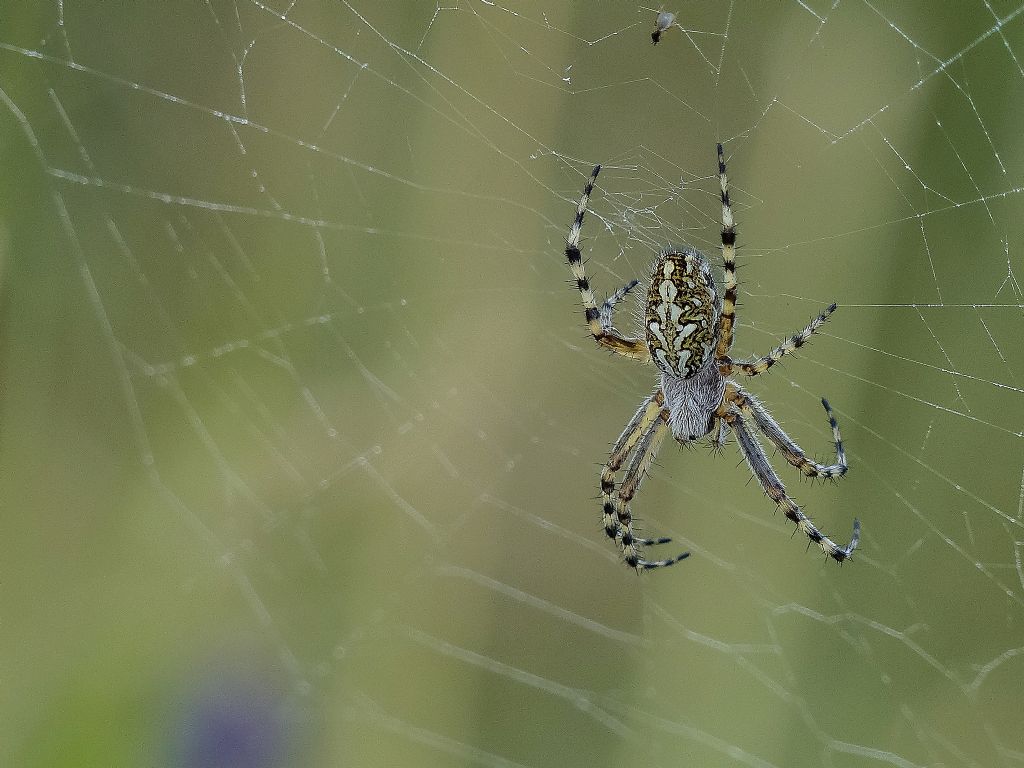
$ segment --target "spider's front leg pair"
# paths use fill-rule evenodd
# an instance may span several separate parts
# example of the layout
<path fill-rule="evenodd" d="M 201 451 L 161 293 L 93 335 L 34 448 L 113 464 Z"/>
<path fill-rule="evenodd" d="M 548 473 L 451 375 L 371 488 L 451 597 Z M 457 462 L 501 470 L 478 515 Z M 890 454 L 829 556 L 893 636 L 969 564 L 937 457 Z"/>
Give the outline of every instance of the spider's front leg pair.
<path fill-rule="evenodd" d="M 595 296 L 585 272 L 579 245 L 582 224 L 601 166 L 597 164 L 585 186 L 577 207 L 575 217 L 566 240 L 565 255 L 583 302 L 585 319 L 591 334 L 597 343 L 615 353 L 644 362 L 650 361 L 650 353 L 645 343 L 638 339 L 625 338 L 615 330 L 613 322 L 614 306 L 639 284 L 637 280 L 632 280 L 613 294 L 598 308 Z"/>

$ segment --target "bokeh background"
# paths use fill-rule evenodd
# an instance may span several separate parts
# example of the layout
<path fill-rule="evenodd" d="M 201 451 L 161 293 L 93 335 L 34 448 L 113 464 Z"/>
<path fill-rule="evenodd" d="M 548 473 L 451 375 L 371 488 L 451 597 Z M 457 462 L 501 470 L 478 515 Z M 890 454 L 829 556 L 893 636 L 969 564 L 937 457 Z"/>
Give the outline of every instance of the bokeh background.
<path fill-rule="evenodd" d="M 15 766 L 796 766 L 1016 766 L 1024 764 L 1024 514 L 1024 292 L 1024 7 L 1014 2 L 687 1 L 657 47 L 649 41 L 659 9 L 630 3 L 209 1 L 193 3 L 40 2 L 10 5 L 0 30 L 0 764 Z M 825 459 L 831 439 L 818 398 L 833 401 L 853 468 L 839 485 L 807 484 L 776 457 L 782 477 L 822 528 L 844 542 L 854 515 L 863 521 L 862 547 L 842 569 L 807 549 L 756 485 L 735 451 L 665 448 L 634 506 L 646 529 L 694 555 L 671 570 L 639 577 L 625 569 L 600 528 L 596 478 L 609 446 L 655 381 L 654 369 L 605 355 L 588 337 L 561 250 L 576 200 L 593 163 L 605 165 L 584 232 L 591 281 L 602 295 L 645 272 L 664 244 L 690 242 L 718 260 L 714 143 L 725 143 L 741 240 L 739 355 L 761 354 L 835 299 L 841 308 L 809 348 L 749 385 L 804 447 Z"/>

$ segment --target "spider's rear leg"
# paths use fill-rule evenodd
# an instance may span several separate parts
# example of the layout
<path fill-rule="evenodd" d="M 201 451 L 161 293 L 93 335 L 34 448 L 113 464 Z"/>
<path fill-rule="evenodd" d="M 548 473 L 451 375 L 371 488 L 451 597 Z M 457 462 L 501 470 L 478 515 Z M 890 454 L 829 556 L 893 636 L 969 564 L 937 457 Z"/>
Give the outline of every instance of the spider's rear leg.
<path fill-rule="evenodd" d="M 660 537 L 656 539 L 639 538 L 633 537 L 633 543 L 639 546 L 650 546 L 669 543 L 673 540 L 669 537 Z"/>
<path fill-rule="evenodd" d="M 833 440 L 836 456 L 837 464 L 822 468 L 820 465 L 816 465 L 819 476 L 832 477 L 844 477 L 848 469 L 848 465 L 838 424 L 835 418 L 831 407 L 827 399 L 823 397 L 821 402 L 826 412 L 832 432 Z"/>
<path fill-rule="evenodd" d="M 746 391 L 731 384 L 726 393 L 726 398 L 737 405 L 744 417 L 751 418 L 757 427 L 783 455 L 788 463 L 800 470 L 804 476 L 828 479 L 843 477 L 849 470 L 838 425 L 828 401 L 823 398 L 821 402 L 826 411 L 832 432 L 836 456 L 836 464 L 823 465 L 807 457 L 803 449 L 792 440 L 758 400 Z"/>
<path fill-rule="evenodd" d="M 604 529 L 610 539 L 620 539 L 622 533 L 619 525 L 616 506 L 614 500 L 616 475 L 637 444 L 658 417 L 664 402 L 664 394 L 659 390 L 643 401 L 613 446 L 608 459 L 602 470 L 600 479 Z"/>
<path fill-rule="evenodd" d="M 657 544 L 667 543 L 670 539 L 645 539 L 634 537 L 632 527 L 632 518 L 629 506 L 649 468 L 661 443 L 670 430 L 666 420 L 667 412 L 662 411 L 637 444 L 636 449 L 614 499 L 614 508 L 620 532 L 619 539 L 623 552 L 625 563 L 639 571 L 669 566 L 688 557 L 690 553 L 686 552 L 669 559 L 652 561 L 642 558 L 639 548 L 646 543 Z"/>
<path fill-rule="evenodd" d="M 850 557 L 858 545 L 860 536 L 860 522 L 855 518 L 850 542 L 844 547 L 839 546 L 816 527 L 791 497 L 787 493 L 783 484 L 768 461 L 761 444 L 745 421 L 741 412 L 737 409 L 730 412 L 726 417 L 737 438 L 740 449 L 753 473 L 769 497 L 785 510 L 784 514 L 813 542 L 817 544 L 825 554 L 841 563 Z"/>
<path fill-rule="evenodd" d="M 717 454 L 722 452 L 727 441 L 729 429 L 725 420 L 716 416 L 712 424 L 711 433 L 715 433 L 711 441 L 712 450 Z"/>

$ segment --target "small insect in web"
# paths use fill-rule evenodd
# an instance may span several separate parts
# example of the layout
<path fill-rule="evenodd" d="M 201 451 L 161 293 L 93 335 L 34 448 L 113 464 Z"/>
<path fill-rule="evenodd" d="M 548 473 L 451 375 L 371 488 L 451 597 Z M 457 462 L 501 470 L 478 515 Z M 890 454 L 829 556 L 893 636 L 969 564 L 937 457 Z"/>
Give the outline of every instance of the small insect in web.
<path fill-rule="evenodd" d="M 659 12 L 656 21 L 656 27 L 651 35 L 652 43 L 656 46 L 660 41 L 662 34 L 672 27 L 675 22 L 675 14 L 668 12 Z"/>
<path fill-rule="evenodd" d="M 841 547 L 820 531 L 793 500 L 769 462 L 757 434 L 757 430 L 805 477 L 838 478 L 846 474 L 848 467 L 837 422 L 827 400 L 821 399 L 835 440 L 836 464 L 822 465 L 811 459 L 784 431 L 760 402 L 730 378 L 735 375 L 754 376 L 764 373 L 786 355 L 803 346 L 837 308 L 833 303 L 803 328 L 762 357 L 748 360 L 731 359 L 738 291 L 735 266 L 736 230 L 730 201 L 723 147 L 717 144 L 718 172 L 722 210 L 721 246 L 724 265 L 724 295 L 720 296 L 706 256 L 690 246 L 664 249 L 656 259 L 642 308 L 644 320 L 643 339 L 624 336 L 613 327 L 614 307 L 639 284 L 632 279 L 599 306 L 584 270 L 579 244 L 583 219 L 601 167 L 596 165 L 580 199 L 566 242 L 565 254 L 582 299 L 589 331 L 600 345 L 617 354 L 643 362 L 652 361 L 660 370 L 660 382 L 653 394 L 645 398 L 613 446 L 600 478 L 604 530 L 620 546 L 626 564 L 640 571 L 670 566 L 690 556 L 688 552 L 667 559 L 647 560 L 642 548 L 669 543 L 669 538 L 642 538 L 635 536 L 631 504 L 666 435 L 685 445 L 712 434 L 712 443 L 721 448 L 731 431 L 752 473 L 767 494 L 822 552 L 841 563 L 850 557 L 860 541 L 860 522 L 854 518 L 851 541 Z M 628 459 L 624 477 L 617 488 L 614 480 Z"/>

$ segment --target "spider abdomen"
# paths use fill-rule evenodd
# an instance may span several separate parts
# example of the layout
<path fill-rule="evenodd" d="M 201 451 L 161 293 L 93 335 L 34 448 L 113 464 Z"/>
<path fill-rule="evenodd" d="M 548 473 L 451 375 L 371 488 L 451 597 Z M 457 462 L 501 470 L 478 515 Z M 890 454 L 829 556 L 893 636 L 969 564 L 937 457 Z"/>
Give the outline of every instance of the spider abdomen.
<path fill-rule="evenodd" d="M 686 379 L 693 377 L 712 360 L 717 342 L 716 329 L 720 308 L 711 270 L 703 254 L 687 245 L 682 248 L 667 250 L 660 255 L 654 267 L 646 302 L 645 319 L 646 342 L 654 362 L 663 373 Z"/>

